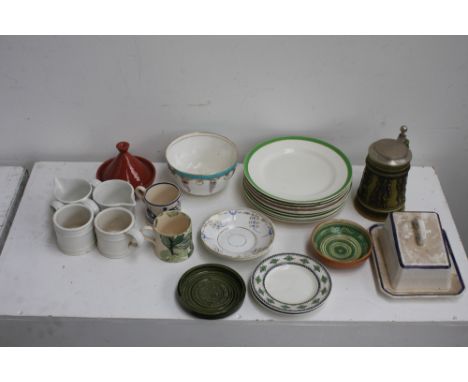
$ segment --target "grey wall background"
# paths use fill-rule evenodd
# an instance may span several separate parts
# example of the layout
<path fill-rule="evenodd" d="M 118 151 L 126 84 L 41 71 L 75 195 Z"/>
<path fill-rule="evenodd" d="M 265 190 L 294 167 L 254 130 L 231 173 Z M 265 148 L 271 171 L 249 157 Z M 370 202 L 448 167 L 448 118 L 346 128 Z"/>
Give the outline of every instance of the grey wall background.
<path fill-rule="evenodd" d="M 400 124 L 408 124 L 415 165 L 435 166 L 464 242 L 468 245 L 468 175 L 468 37 L 104 37 L 2 37 L 0 42 L 0 164 L 19 164 L 29 167 L 37 160 L 103 160 L 114 155 L 116 141 L 123 140 L 131 141 L 131 151 L 154 160 L 164 160 L 164 148 L 173 138 L 183 133 L 199 130 L 214 131 L 227 135 L 236 142 L 242 155 L 258 141 L 277 135 L 304 134 L 322 138 L 336 144 L 348 154 L 353 164 L 363 164 L 368 145 L 376 139 L 397 136 Z"/>

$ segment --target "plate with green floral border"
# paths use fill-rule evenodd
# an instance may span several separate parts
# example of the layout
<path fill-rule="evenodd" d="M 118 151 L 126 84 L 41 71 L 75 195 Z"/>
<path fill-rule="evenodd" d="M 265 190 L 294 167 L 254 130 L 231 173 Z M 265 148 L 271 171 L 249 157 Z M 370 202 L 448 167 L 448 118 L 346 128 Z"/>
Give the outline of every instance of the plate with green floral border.
<path fill-rule="evenodd" d="M 194 267 L 185 272 L 180 279 L 178 284 L 176 293 L 179 302 L 184 309 L 197 317 L 209 319 L 216 319 L 225 317 L 233 313 L 239 309 L 242 304 L 245 297 L 246 287 L 242 277 L 235 271 L 229 267 L 219 264 L 204 264 Z"/>
<path fill-rule="evenodd" d="M 306 313 L 315 310 L 324 303 L 330 294 L 332 285 L 330 276 L 326 268 L 320 263 L 305 255 L 293 253 L 281 253 L 269 257 L 260 262 L 254 271 L 250 279 L 250 288 L 255 299 L 264 306 L 274 311 L 287 314 L 297 314 Z"/>

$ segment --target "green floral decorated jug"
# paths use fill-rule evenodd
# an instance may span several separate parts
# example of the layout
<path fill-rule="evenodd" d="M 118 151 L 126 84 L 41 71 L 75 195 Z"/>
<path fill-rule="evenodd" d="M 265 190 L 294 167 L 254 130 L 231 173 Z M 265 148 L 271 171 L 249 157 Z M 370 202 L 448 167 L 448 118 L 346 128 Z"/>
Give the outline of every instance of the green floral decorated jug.
<path fill-rule="evenodd" d="M 357 194 L 356 200 L 356 206 L 359 212 L 375 220 L 383 220 L 391 212 L 404 210 L 405 204 L 405 196 L 407 179 L 412 155 L 409 145 L 409 141 L 406 136 L 407 128 L 405 125 L 400 128 L 400 133 L 397 139 L 382 139 L 375 142 L 370 145 L 366 159 L 366 164 Z"/>

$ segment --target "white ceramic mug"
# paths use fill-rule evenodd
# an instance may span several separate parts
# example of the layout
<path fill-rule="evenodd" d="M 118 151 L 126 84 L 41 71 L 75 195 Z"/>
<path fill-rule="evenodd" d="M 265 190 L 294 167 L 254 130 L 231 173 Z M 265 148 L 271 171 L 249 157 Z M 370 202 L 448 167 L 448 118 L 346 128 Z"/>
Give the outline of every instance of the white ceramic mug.
<path fill-rule="evenodd" d="M 80 255 L 91 251 L 95 245 L 95 238 L 93 228 L 93 219 L 94 215 L 92 209 L 88 206 L 80 204 L 68 204 L 58 209 L 53 216 L 53 223 L 59 249 L 64 253 L 68 255 Z"/>
<path fill-rule="evenodd" d="M 133 186 L 126 181 L 118 179 L 113 179 L 98 183 L 92 193 L 93 199 L 97 204 L 101 210 L 113 207 L 124 207 L 131 211 L 133 211 L 136 204 Z"/>
<path fill-rule="evenodd" d="M 99 211 L 99 208 L 97 204 L 90 199 L 93 190 L 93 186 L 97 185 L 98 180 L 90 182 L 83 179 L 77 178 L 61 178 L 55 177 L 54 182 L 54 194 L 55 200 L 51 202 L 51 207 L 56 210 L 57 210 L 66 205 L 79 203 L 88 206 L 96 215 Z"/>
<path fill-rule="evenodd" d="M 171 210 L 180 210 L 181 206 L 180 199 L 181 195 L 181 191 L 175 184 L 168 182 L 161 182 L 152 185 L 147 188 L 140 186 L 136 187 L 135 190 L 136 195 L 146 203 L 147 210 L 151 211 L 152 219 L 163 212 Z"/>
<path fill-rule="evenodd" d="M 144 240 L 143 236 L 139 230 L 135 227 L 135 218 L 132 212 L 125 208 L 121 207 L 111 207 L 100 212 L 95 218 L 94 225 L 97 238 L 98 249 L 101 254 L 109 258 L 121 258 L 127 256 L 136 246 L 140 246 Z"/>

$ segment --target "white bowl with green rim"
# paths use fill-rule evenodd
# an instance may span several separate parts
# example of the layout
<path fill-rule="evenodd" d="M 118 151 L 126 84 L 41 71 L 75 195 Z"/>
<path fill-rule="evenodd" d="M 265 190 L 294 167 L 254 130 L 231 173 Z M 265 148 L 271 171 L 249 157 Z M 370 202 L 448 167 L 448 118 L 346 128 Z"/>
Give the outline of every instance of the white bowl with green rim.
<path fill-rule="evenodd" d="M 349 160 L 341 150 L 327 142 L 314 138 L 299 136 L 288 136 L 275 138 L 256 145 L 244 159 L 244 174 L 250 184 L 262 194 L 276 200 L 293 204 L 316 203 L 332 199 L 344 191 L 352 179 L 352 168 Z"/>
<path fill-rule="evenodd" d="M 370 236 L 366 229 L 353 221 L 342 219 L 338 219 L 324 222 L 316 226 L 311 235 L 311 244 L 313 249 L 319 260 L 329 266 L 337 268 L 352 268 L 363 264 L 371 255 L 372 244 Z"/>
<path fill-rule="evenodd" d="M 196 132 L 179 137 L 170 143 L 166 150 L 166 159 L 169 169 L 174 176 L 179 187 L 189 194 L 205 196 L 214 194 L 223 190 L 233 175 L 237 166 L 238 156 L 237 148 L 233 142 L 227 138 L 219 134 L 204 132 Z"/>

